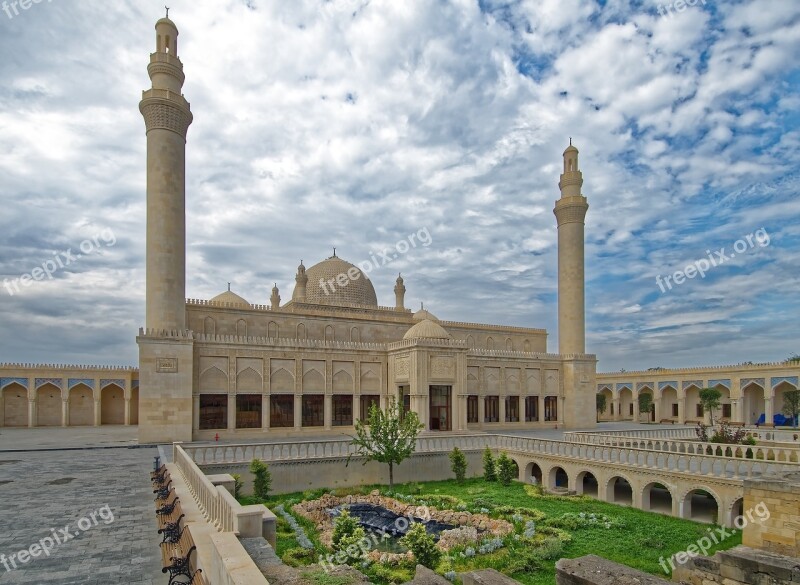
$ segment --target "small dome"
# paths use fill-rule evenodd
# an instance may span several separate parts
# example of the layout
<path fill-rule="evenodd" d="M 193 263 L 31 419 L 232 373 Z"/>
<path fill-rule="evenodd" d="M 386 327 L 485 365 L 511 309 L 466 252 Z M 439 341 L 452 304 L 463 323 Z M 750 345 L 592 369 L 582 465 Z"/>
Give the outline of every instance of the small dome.
<path fill-rule="evenodd" d="M 424 309 L 422 309 L 413 314 L 413 321 L 418 322 L 428 320 L 435 322 L 437 322 L 440 320 L 438 318 L 428 311 Z"/>
<path fill-rule="evenodd" d="M 358 267 L 336 256 L 333 256 L 304 270 L 308 280 L 306 295 L 306 303 L 340 306 L 352 304 L 377 307 L 377 297 L 372 283 Z M 343 286 L 338 283 L 344 282 Z"/>
<path fill-rule="evenodd" d="M 564 154 L 566 154 L 572 152 L 578 152 L 578 150 L 574 145 L 570 144 L 564 152 Z"/>
<path fill-rule="evenodd" d="M 439 324 L 429 319 L 424 319 L 413 326 L 407 331 L 403 338 L 404 339 L 452 339 L 452 336 Z"/>
<path fill-rule="evenodd" d="M 218 295 L 211 299 L 212 302 L 220 303 L 224 303 L 232 305 L 240 305 L 249 307 L 250 303 L 240 296 L 228 290 Z"/>

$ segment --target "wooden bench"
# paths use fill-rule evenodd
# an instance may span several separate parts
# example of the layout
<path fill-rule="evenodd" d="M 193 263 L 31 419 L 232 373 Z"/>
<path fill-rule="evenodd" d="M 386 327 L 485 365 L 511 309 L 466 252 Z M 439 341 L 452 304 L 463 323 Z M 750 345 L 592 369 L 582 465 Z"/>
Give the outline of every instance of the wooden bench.
<path fill-rule="evenodd" d="M 662 419 L 660 420 L 660 424 L 670 423 L 671 424 L 675 424 L 676 421 L 675 420 L 670 418 L 671 419 Z"/>
<path fill-rule="evenodd" d="M 167 542 L 176 542 L 179 538 L 181 529 L 180 522 L 185 516 L 185 514 L 181 513 L 176 520 L 164 522 L 158 530 L 158 534 L 162 534 L 162 543 Z"/>
<path fill-rule="evenodd" d="M 205 581 L 202 575 L 202 571 L 197 567 L 196 558 L 196 552 L 197 548 L 191 536 L 188 526 L 184 525 L 176 542 L 165 542 L 161 544 L 162 564 L 162 573 L 169 574 L 168 585 L 205 585 Z"/>
<path fill-rule="evenodd" d="M 160 527 L 169 522 L 174 522 L 183 514 L 181 507 L 179 497 L 177 496 L 170 502 L 165 504 L 156 510 L 156 514 L 158 517 Z"/>
<path fill-rule="evenodd" d="M 171 479 L 170 476 L 169 471 L 165 469 L 163 472 L 151 477 L 152 482 L 154 486 L 161 486 L 167 483 Z"/>

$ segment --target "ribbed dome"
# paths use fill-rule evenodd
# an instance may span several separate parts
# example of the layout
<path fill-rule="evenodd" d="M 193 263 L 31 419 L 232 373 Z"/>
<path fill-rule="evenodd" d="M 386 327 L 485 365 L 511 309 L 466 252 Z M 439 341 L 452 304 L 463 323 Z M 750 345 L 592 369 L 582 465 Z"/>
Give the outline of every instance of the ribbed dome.
<path fill-rule="evenodd" d="M 212 298 L 210 301 L 220 303 L 225 303 L 233 305 L 237 305 L 250 306 L 250 303 L 240 296 L 228 290 Z"/>
<path fill-rule="evenodd" d="M 306 297 L 306 302 L 315 304 L 338 305 L 345 305 L 356 304 L 376 307 L 378 303 L 375 291 L 371 282 L 358 267 L 336 256 L 333 256 L 307 269 L 306 274 L 308 278 Z M 350 279 L 350 274 L 356 275 L 354 279 Z M 345 283 L 343 287 L 339 284 L 340 280 Z"/>
<path fill-rule="evenodd" d="M 416 322 L 422 321 L 427 319 L 435 322 L 439 322 L 438 318 L 428 311 L 424 309 L 415 312 L 412 318 Z"/>
<path fill-rule="evenodd" d="M 408 330 L 402 339 L 452 339 L 452 336 L 439 324 L 429 319 L 425 319 L 417 323 Z"/>

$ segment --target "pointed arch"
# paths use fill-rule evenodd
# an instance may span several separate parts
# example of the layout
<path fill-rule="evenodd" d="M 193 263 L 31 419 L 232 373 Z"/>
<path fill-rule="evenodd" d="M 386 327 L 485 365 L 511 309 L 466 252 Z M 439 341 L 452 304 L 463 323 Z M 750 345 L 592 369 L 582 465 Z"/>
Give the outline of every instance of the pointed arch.
<path fill-rule="evenodd" d="M 214 319 L 209 316 L 204 319 L 203 324 L 203 333 L 207 335 L 216 335 L 216 323 Z"/>
<path fill-rule="evenodd" d="M 261 393 L 263 390 L 263 383 L 261 374 L 251 367 L 248 367 L 237 375 L 236 393 L 247 392 Z"/>
<path fill-rule="evenodd" d="M 280 368 L 271 374 L 270 381 L 270 391 L 273 393 L 295 393 L 294 375 L 284 368 Z"/>
<path fill-rule="evenodd" d="M 248 331 L 247 322 L 243 319 L 238 319 L 236 327 L 236 335 L 239 337 L 247 337 L 247 329 Z"/>
<path fill-rule="evenodd" d="M 6 386 L 2 390 L 3 404 L 3 426 L 8 427 L 28 427 L 28 390 L 19 383 L 14 382 Z"/>
<path fill-rule="evenodd" d="M 124 390 L 116 384 L 111 384 L 104 387 L 101 391 L 101 425 L 123 425 L 125 422 L 125 409 Z"/>
<path fill-rule="evenodd" d="M 39 387 L 37 391 L 36 426 L 61 426 L 62 422 L 62 393 L 61 389 L 49 383 Z"/>
<path fill-rule="evenodd" d="M 306 339 L 307 337 L 306 325 L 303 323 L 299 323 L 297 326 L 296 331 L 296 335 L 297 339 Z"/>
<path fill-rule="evenodd" d="M 200 374 L 199 388 L 201 392 L 219 392 L 226 393 L 229 387 L 227 374 L 214 364 Z"/>

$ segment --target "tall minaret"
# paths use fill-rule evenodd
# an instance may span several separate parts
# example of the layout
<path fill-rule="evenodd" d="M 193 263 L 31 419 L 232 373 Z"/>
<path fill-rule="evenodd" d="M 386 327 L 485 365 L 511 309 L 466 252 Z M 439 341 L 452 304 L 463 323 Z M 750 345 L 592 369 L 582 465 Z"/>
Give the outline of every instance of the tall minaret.
<path fill-rule="evenodd" d="M 146 247 L 146 328 L 160 330 L 185 330 L 185 155 L 187 130 L 193 119 L 189 104 L 181 93 L 185 77 L 177 51 L 178 30 L 170 18 L 162 18 L 156 24 L 156 52 L 151 54 L 148 72 L 153 88 L 144 91 L 139 107 L 145 121 L 147 140 L 147 224 Z"/>
<path fill-rule="evenodd" d="M 403 279 L 400 273 L 396 281 L 396 287 L 395 285 L 394 290 L 396 297 L 396 305 L 395 309 L 398 311 L 405 311 L 404 302 L 404 297 L 406 290 Z"/>
<path fill-rule="evenodd" d="M 307 296 L 307 287 L 308 279 L 302 259 L 296 275 L 296 285 L 293 294 L 293 300 L 297 302 L 306 302 Z"/>
<path fill-rule="evenodd" d="M 578 149 L 573 146 L 570 138 L 570 146 L 563 152 L 564 164 L 564 171 L 560 178 L 559 187 L 561 191 L 561 198 L 556 202 L 554 211 L 558 225 L 558 308 L 559 354 L 585 354 L 585 309 L 584 286 L 584 220 L 588 207 L 587 199 L 581 194 L 583 179 L 578 164 Z"/>

